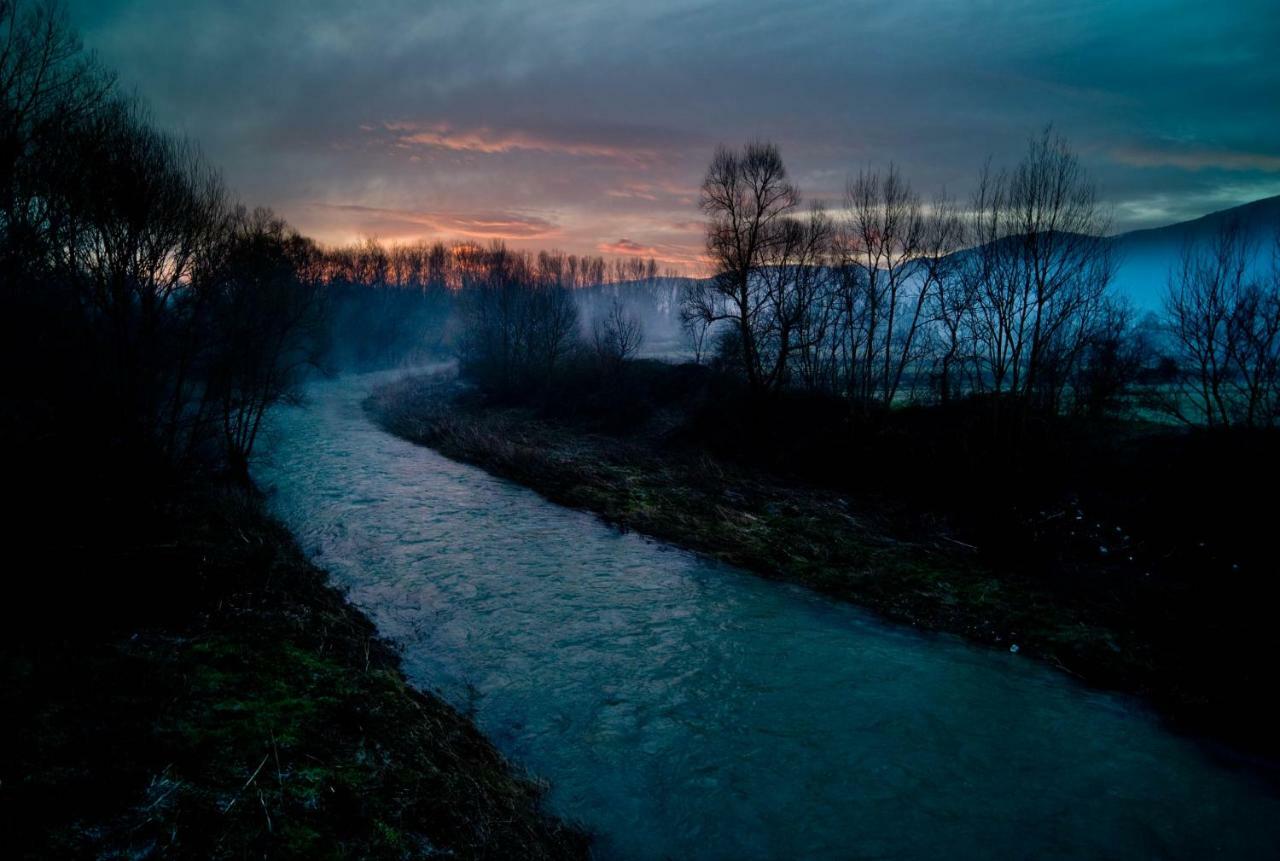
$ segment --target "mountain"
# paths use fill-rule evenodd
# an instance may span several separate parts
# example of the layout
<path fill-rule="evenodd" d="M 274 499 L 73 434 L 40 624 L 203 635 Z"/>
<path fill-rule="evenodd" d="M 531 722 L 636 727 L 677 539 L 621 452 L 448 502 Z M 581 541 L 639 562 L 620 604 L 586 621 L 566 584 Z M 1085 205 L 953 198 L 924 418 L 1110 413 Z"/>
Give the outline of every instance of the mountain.
<path fill-rule="evenodd" d="M 1132 299 L 1139 308 L 1155 310 L 1160 307 L 1170 267 L 1175 264 L 1185 243 L 1200 243 L 1209 241 L 1221 227 L 1234 221 L 1255 242 L 1258 252 L 1257 264 L 1261 267 L 1270 263 L 1271 245 L 1280 227 L 1280 196 L 1274 196 L 1216 212 L 1191 220 L 1156 228 L 1133 231 L 1116 235 L 1112 240 L 1119 257 L 1119 265 L 1113 285 L 1114 290 Z"/>

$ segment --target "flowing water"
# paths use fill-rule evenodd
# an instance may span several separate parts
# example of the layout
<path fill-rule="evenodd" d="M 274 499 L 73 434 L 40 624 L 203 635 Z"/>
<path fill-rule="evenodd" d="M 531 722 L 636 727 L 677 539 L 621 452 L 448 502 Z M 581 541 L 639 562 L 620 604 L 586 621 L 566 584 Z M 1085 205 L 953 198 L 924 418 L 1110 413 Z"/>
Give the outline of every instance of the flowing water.
<path fill-rule="evenodd" d="M 885 624 L 855 608 L 728 568 L 549 503 L 534 493 L 385 434 L 368 422 L 360 403 L 379 375 L 316 383 L 305 406 L 280 409 L 273 415 L 256 476 L 305 548 L 402 649 L 408 676 L 465 710 L 511 759 L 550 782 L 549 806 L 598 834 L 597 852 L 605 858 L 1280 858 L 1280 799 L 1246 771 L 1231 769 L 1188 740 L 1168 733 L 1142 708 L 1125 698 L 1090 691 L 1029 660 Z"/>

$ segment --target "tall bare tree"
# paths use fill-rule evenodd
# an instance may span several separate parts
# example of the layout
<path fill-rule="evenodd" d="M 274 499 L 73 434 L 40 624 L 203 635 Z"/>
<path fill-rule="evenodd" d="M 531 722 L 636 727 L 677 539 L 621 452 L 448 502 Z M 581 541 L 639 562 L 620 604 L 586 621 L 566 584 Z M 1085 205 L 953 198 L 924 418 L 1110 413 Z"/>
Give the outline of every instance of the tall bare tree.
<path fill-rule="evenodd" d="M 777 146 L 757 141 L 737 151 L 721 146 L 716 152 L 702 184 L 700 205 L 708 219 L 706 248 L 716 272 L 711 279 L 700 283 L 684 297 L 688 314 L 702 318 L 709 326 L 724 320 L 733 327 L 737 351 L 750 387 L 758 393 L 778 387 L 784 375 L 789 344 L 778 336 L 788 310 L 780 305 L 778 289 L 770 289 L 765 282 L 769 268 L 783 261 L 796 236 L 786 223 L 799 202 L 799 191 L 790 181 Z"/>
<path fill-rule="evenodd" d="M 892 164 L 885 175 L 864 170 L 848 183 L 845 199 L 846 216 L 839 238 L 839 258 L 843 269 L 852 271 L 841 283 L 850 293 L 845 300 L 850 338 L 848 381 L 852 398 L 862 404 L 875 400 L 888 407 L 896 397 L 903 376 L 914 357 L 928 294 L 918 276 L 925 237 L 925 224 L 919 198 Z"/>
<path fill-rule="evenodd" d="M 761 277 L 773 322 L 765 351 L 772 359 L 770 378 L 778 384 L 792 384 L 798 382 L 808 388 L 818 388 L 826 379 L 827 366 L 824 362 L 824 340 L 829 336 L 831 327 L 829 262 L 833 233 L 832 221 L 820 206 L 813 206 L 803 217 L 791 217 L 780 223 L 778 230 L 780 235 L 773 263 L 762 272 Z"/>
<path fill-rule="evenodd" d="M 999 393 L 1010 393 L 1025 404 L 1037 399 L 1042 406 L 1055 408 L 1070 371 L 1086 341 L 1090 321 L 1100 310 L 1105 290 L 1113 276 L 1115 262 L 1105 235 L 1110 223 L 1098 200 L 1096 192 L 1067 141 L 1049 129 L 1030 142 L 1026 156 L 1010 173 L 984 171 L 972 201 L 972 240 L 977 247 L 970 257 L 971 275 L 979 286 L 975 318 L 979 351 L 984 365 L 981 379 Z"/>
<path fill-rule="evenodd" d="M 958 383 L 972 363 L 972 316 L 978 285 L 967 274 L 962 255 L 967 239 L 964 222 L 953 199 L 943 194 L 936 199 L 926 217 L 920 259 L 921 288 L 927 300 L 927 326 L 936 392 L 941 403 L 949 402 L 957 391 Z"/>

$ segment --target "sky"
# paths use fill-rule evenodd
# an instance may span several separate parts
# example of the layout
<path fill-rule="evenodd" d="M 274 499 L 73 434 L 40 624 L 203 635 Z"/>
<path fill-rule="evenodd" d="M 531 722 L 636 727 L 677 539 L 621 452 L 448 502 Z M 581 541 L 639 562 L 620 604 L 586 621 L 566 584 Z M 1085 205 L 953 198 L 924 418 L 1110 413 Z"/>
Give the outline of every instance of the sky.
<path fill-rule="evenodd" d="M 1070 140 L 1099 188 L 1117 230 L 1161 225 L 1280 193 L 1280 11 L 1275 0 L 1132 2 L 897 0 L 886 2 L 641 0 L 625 3 L 567 0 L 436 2 L 418 0 L 69 0 L 69 12 L 86 45 L 152 108 L 157 123 L 195 139 L 245 203 L 270 207 L 322 242 L 470 239 L 588 254 L 654 256 L 661 265 L 696 272 L 703 244 L 697 188 L 716 145 L 774 140 L 806 199 L 838 205 L 848 175 L 895 162 L 925 199 L 942 190 L 963 198 L 988 157 L 997 165 L 1016 163 L 1030 137 L 1050 123 Z"/>

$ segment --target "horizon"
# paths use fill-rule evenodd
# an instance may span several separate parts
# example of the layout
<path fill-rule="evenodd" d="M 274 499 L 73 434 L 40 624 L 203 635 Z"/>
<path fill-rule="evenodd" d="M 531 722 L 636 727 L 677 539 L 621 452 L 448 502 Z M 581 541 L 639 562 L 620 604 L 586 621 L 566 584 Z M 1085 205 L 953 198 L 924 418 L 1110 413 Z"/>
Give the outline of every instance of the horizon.
<path fill-rule="evenodd" d="M 515 3 L 481 8 L 441 2 L 422 9 L 392 0 L 362 10 L 326 3 L 301 9 L 287 3 L 246 6 L 196 2 L 177 9 L 149 0 L 135 3 L 72 1 L 69 12 L 86 45 L 152 108 L 159 124 L 195 139 L 247 204 L 269 206 L 321 243 L 502 240 L 512 247 L 614 257 L 650 257 L 687 275 L 699 270 L 704 248 L 697 188 L 715 146 L 762 138 L 776 141 L 807 200 L 837 205 L 847 176 L 895 163 L 926 201 L 942 189 L 963 199 L 987 157 L 997 166 L 1013 163 L 1029 138 L 1049 123 L 1069 138 L 1114 217 L 1113 233 L 1160 227 L 1280 194 L 1280 121 L 1274 113 L 1280 77 L 1264 60 L 1279 32 L 1260 2 L 1207 11 L 1191 4 L 1151 4 L 1110 11 L 1079 3 L 1044 11 L 1026 3 L 993 23 L 989 9 L 917 2 L 890 11 L 817 2 L 770 13 L 748 7 L 729 13 L 716 4 L 672 2 L 638 8 L 567 2 L 534 10 Z M 920 49 L 901 59 L 905 33 Z"/>

